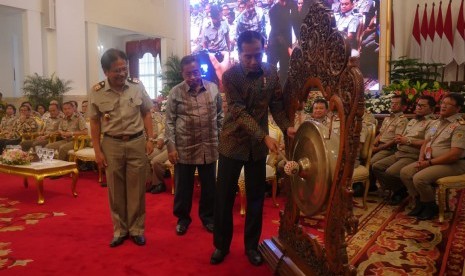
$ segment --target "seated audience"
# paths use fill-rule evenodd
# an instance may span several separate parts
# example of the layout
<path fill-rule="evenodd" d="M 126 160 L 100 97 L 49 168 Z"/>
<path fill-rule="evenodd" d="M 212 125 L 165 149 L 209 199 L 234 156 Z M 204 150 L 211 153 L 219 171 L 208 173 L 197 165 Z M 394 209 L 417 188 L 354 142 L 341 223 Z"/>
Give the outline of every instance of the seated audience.
<path fill-rule="evenodd" d="M 35 146 L 46 146 L 49 142 L 51 136 L 58 135 L 58 130 L 61 120 L 58 116 L 59 114 L 59 110 L 57 104 L 49 104 L 49 112 L 50 116 L 44 122 L 44 127 L 39 132 L 39 136 L 33 140 L 29 140 L 21 142 L 21 146 L 24 151 L 28 151 L 31 147 L 35 148 Z"/>
<path fill-rule="evenodd" d="M 5 137 L 2 139 L 0 139 L 0 150 L 2 153 L 7 144 L 8 145 L 19 145 L 22 139 L 23 135 L 32 134 L 38 131 L 38 125 L 35 119 L 31 114 L 32 110 L 29 105 L 23 104 L 19 109 L 20 113 L 19 117 L 15 118 L 12 128 L 11 132 L 6 133 Z"/>
<path fill-rule="evenodd" d="M 401 135 L 403 132 L 408 122 L 408 120 L 404 115 L 402 110 L 405 106 L 405 101 L 400 95 L 394 95 L 391 100 L 391 112 L 390 116 L 385 118 L 382 123 L 379 134 L 376 137 L 374 142 L 373 153 L 371 160 L 371 165 L 388 156 L 393 155 L 396 149 L 395 138 L 396 135 Z M 373 173 L 370 173 L 370 190 L 377 190 L 376 184 L 376 180 Z"/>
<path fill-rule="evenodd" d="M 413 216 L 421 220 L 432 220 L 438 213 L 438 207 L 435 201 L 435 190 L 433 186 L 438 179 L 444 177 L 465 174 L 465 121 L 459 113 L 464 103 L 463 95 L 456 93 L 450 93 L 445 96 L 440 105 L 440 118 L 432 123 L 421 147 L 418 161 L 411 164 L 403 168 L 400 172 L 400 177 L 403 183 L 407 188 L 410 196 L 415 199 L 415 207 L 408 215 Z"/>
<path fill-rule="evenodd" d="M 74 145 L 73 136 L 76 135 L 86 135 L 88 132 L 85 120 L 79 113 L 75 112 L 74 104 L 70 102 L 65 102 L 63 105 L 63 110 L 65 117 L 61 121 L 59 125 L 58 131 L 60 140 L 46 145 L 46 149 L 47 148 L 55 149 L 58 153 L 58 159 L 67 161 L 68 151 L 72 149 Z"/>
<path fill-rule="evenodd" d="M 408 195 L 405 187 L 400 180 L 400 170 L 406 166 L 418 160 L 420 149 L 424 141 L 426 132 L 429 128 L 430 124 L 433 120 L 433 112 L 436 104 L 434 99 L 430 96 L 421 96 L 416 106 L 416 117 L 410 120 L 402 134 L 395 135 L 395 140 L 397 151 L 392 155 L 390 155 L 378 161 L 372 165 L 374 175 L 384 190 L 389 190 L 393 192 L 390 203 L 392 205 L 398 205 Z"/>
<path fill-rule="evenodd" d="M 165 133 L 165 118 L 164 114 L 160 112 L 159 106 L 157 102 L 154 102 L 154 106 L 152 109 L 152 122 L 154 134 L 155 141 L 154 142 L 154 149 L 152 153 L 148 156 L 150 162 L 151 170 L 147 170 L 151 173 L 151 178 L 150 180 L 151 184 L 147 190 L 149 192 L 153 194 L 157 194 L 166 191 L 166 186 L 163 181 L 164 176 L 166 170 L 165 163 L 168 159 L 168 153 L 165 144 L 164 131 Z"/>

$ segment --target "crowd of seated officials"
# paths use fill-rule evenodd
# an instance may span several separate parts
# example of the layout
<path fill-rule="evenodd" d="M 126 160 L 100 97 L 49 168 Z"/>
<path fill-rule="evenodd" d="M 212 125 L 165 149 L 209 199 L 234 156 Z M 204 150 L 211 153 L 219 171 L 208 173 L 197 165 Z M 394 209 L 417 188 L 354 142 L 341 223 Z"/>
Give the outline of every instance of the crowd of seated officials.
<path fill-rule="evenodd" d="M 19 115 L 16 108 L 13 104 L 5 104 L 5 110 L 0 123 L 0 152 L 1 154 L 7 145 L 20 145 L 23 151 L 33 151 L 37 146 L 55 149 L 57 154 L 55 158 L 68 161 L 68 150 L 73 149 L 73 137 L 87 134 L 87 127 L 85 121 L 85 115 L 77 110 L 78 106 L 77 102 L 72 101 L 64 102 L 61 108 L 58 101 L 53 100 L 49 103 L 47 109 L 44 105 L 38 104 L 34 110 L 30 102 L 22 102 L 19 107 Z"/>

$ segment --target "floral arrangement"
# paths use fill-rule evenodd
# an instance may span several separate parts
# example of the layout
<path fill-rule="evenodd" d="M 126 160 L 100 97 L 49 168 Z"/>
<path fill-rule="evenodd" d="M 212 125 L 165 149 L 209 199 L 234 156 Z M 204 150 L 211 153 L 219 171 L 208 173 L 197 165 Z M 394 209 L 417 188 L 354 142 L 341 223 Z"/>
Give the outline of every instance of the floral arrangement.
<path fill-rule="evenodd" d="M 11 165 L 29 165 L 32 159 L 27 152 L 25 152 L 20 149 L 6 149 L 6 151 L 5 149 L 0 157 L 0 162 L 4 164 Z"/>
<path fill-rule="evenodd" d="M 370 92 L 365 93 L 365 105 L 367 110 L 373 113 L 382 114 L 386 114 L 390 112 L 390 105 L 392 96 L 399 95 L 403 97 L 407 104 L 404 110 L 405 113 L 410 114 L 414 113 L 418 99 L 421 95 L 429 95 L 433 97 L 438 104 L 442 98 L 448 92 L 442 88 L 438 82 L 433 82 L 432 85 L 418 81 L 413 84 L 408 78 L 397 83 L 393 83 L 383 88 L 382 92 L 373 94 Z M 436 106 L 439 108 L 439 105 Z"/>
<path fill-rule="evenodd" d="M 159 95 L 155 100 L 157 102 L 158 102 L 160 109 L 161 112 L 165 112 L 166 111 L 167 97 L 163 95 Z"/>

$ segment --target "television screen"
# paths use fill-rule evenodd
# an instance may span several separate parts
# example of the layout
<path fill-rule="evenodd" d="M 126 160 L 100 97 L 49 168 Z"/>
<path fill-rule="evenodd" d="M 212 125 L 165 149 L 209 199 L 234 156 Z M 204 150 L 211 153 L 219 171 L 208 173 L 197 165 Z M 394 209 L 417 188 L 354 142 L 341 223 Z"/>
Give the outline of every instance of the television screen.
<path fill-rule="evenodd" d="M 199 57 L 204 78 L 218 82 L 218 78 L 214 72 L 213 63 L 231 63 L 238 62 L 238 55 L 236 42 L 239 34 L 245 30 L 256 30 L 262 34 L 266 42 L 266 50 L 262 60 L 277 65 L 282 85 L 287 77 L 287 69 L 289 65 L 289 57 L 292 49 L 298 42 L 301 23 L 308 11 L 311 0 L 190 0 L 190 22 L 191 52 Z M 351 55 L 360 57 L 360 68 L 364 76 L 365 90 L 379 90 L 378 73 L 379 38 L 380 33 L 379 24 L 379 4 L 381 0 L 323 0 L 327 7 L 333 11 L 337 29 L 347 34 L 352 49 Z"/>

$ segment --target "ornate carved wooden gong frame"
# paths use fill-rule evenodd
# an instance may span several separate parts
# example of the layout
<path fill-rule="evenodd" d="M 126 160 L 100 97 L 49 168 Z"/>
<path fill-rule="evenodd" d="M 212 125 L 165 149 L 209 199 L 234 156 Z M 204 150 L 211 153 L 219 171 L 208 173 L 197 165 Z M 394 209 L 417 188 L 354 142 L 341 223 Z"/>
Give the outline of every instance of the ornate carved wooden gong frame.
<path fill-rule="evenodd" d="M 300 211 L 293 199 L 292 191 L 289 192 L 285 210 L 281 212 L 281 218 L 278 236 L 266 240 L 260 245 L 260 249 L 265 259 L 275 273 L 282 275 L 355 275 L 357 270 L 348 263 L 345 238 L 347 233 L 351 234 L 355 232 L 358 225 L 358 221 L 353 214 L 351 182 L 362 123 L 364 108 L 363 85 L 363 78 L 354 58 L 350 58 L 350 48 L 345 35 L 335 29 L 335 22 L 332 11 L 327 9 L 320 1 L 315 1 L 304 20 L 301 27 L 301 34 L 299 46 L 294 49 L 291 56 L 288 78 L 284 89 L 286 109 L 289 118 L 293 121 L 297 109 L 301 102 L 306 102 L 310 88 L 318 88 L 329 102 L 331 110 L 340 117 L 340 145 L 337 163 L 333 178 L 329 199 L 326 211 L 326 219 L 324 244 L 320 244 L 316 239 L 311 237 L 299 224 Z M 289 157 L 294 142 L 289 140 L 286 146 L 286 153 Z M 285 178 L 284 185 L 289 186 L 289 178 Z"/>

